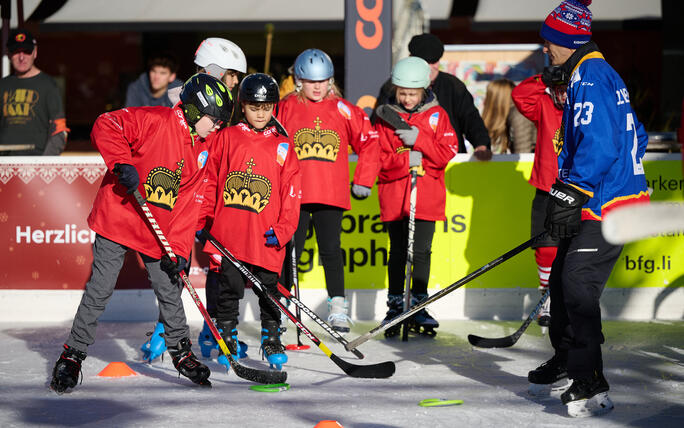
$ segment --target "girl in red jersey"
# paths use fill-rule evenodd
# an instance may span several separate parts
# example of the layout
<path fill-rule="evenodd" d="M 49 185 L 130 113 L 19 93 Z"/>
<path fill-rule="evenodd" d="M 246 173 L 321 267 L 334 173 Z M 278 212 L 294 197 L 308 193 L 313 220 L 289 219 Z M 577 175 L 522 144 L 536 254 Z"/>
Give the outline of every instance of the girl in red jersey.
<path fill-rule="evenodd" d="M 324 268 L 328 295 L 329 322 L 336 331 L 349 332 L 348 304 L 345 297 L 344 270 L 340 239 L 343 212 L 350 209 L 348 150 L 349 146 L 359 155 L 351 190 L 356 197 L 363 198 L 369 196 L 377 174 L 379 148 L 377 144 L 377 136 L 363 110 L 343 99 L 334 84 L 333 76 L 334 72 L 333 65 L 328 55 L 317 49 L 307 49 L 298 56 L 294 65 L 296 90 L 282 100 L 278 116 L 292 137 L 302 173 L 302 207 L 295 238 L 296 256 L 298 260 L 302 252 L 310 222 L 313 222 L 322 263 Z M 289 266 L 284 266 L 283 274 L 288 277 Z"/>
<path fill-rule="evenodd" d="M 279 88 L 274 79 L 266 74 L 257 73 L 245 77 L 239 87 L 239 99 L 245 118 L 239 123 L 219 133 L 212 148 L 208 163 L 207 182 L 200 224 L 203 228 L 205 217 L 211 234 L 260 279 L 263 285 L 272 293 L 278 297 L 277 282 L 286 252 L 284 244 L 290 241 L 298 222 L 301 195 L 299 165 L 290 140 L 280 124 L 271 116 L 279 98 Z M 216 314 L 218 327 L 224 340 L 236 357 L 241 354 L 237 334 L 239 302 L 244 296 L 246 278 L 229 260 L 223 259 L 220 264 L 219 288 Z M 261 340 L 262 353 L 275 368 L 280 369 L 288 360 L 279 336 L 281 332 L 279 310 L 266 298 L 260 298 L 262 335 Z M 208 242 L 204 249 L 212 255 L 217 250 Z M 229 367 L 224 355 L 218 360 Z"/>
<path fill-rule="evenodd" d="M 561 137 L 561 122 L 566 94 L 566 83 L 553 84 L 555 81 L 562 80 L 561 71 L 558 66 L 546 67 L 543 74 L 532 76 L 524 80 L 512 90 L 513 102 L 521 113 L 535 124 L 537 132 L 534 161 L 529 183 L 537 189 L 532 203 L 531 226 L 531 236 L 535 236 L 544 231 L 548 193 L 558 174 L 557 146 Z M 559 240 L 547 235 L 533 244 L 540 282 L 539 291 L 545 294 L 548 290 L 551 267 L 556 256 Z M 550 327 L 550 298 L 548 298 L 539 312 L 537 322 L 542 327 Z"/>
<path fill-rule="evenodd" d="M 376 122 L 381 148 L 381 168 L 378 179 L 378 188 L 381 217 L 389 234 L 390 246 L 388 269 L 388 311 L 384 321 L 388 321 L 403 312 L 404 288 L 408 236 L 409 196 L 411 187 L 410 168 L 417 168 L 417 199 L 415 213 L 414 251 L 411 298 L 412 306 L 426 298 L 429 277 L 431 248 L 436 222 L 445 220 L 446 189 L 444 179 L 445 170 L 448 163 L 458 151 L 458 140 L 451 126 L 446 112 L 439 105 L 433 93 L 427 89 L 430 83 L 430 66 L 419 57 L 408 57 L 398 62 L 393 69 L 391 80 L 394 87 L 394 95 L 387 106 L 396 112 L 411 126 L 410 130 L 395 130 L 382 121 Z M 416 331 L 433 335 L 438 323 L 423 309 L 416 314 L 411 323 Z M 400 324 L 387 330 L 385 336 L 393 336 L 399 333 Z"/>

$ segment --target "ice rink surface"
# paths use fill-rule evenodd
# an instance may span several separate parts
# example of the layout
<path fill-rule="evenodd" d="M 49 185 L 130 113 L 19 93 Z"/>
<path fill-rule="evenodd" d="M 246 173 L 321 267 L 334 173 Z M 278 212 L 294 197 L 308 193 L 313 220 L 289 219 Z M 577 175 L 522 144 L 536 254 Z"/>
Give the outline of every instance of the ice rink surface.
<path fill-rule="evenodd" d="M 309 320 L 304 323 L 337 355 L 357 365 L 392 360 L 398 371 L 390 379 L 357 379 L 348 377 L 321 351 L 303 336 L 301 341 L 312 346 L 307 351 L 289 351 L 288 378 L 291 390 L 274 393 L 255 392 L 249 389 L 250 383 L 228 372 L 213 359 L 205 361 L 212 370 L 213 389 L 197 387 L 185 378 L 179 378 L 168 355 L 150 365 L 141 362 L 139 348 L 152 323 L 100 323 L 96 343 L 90 347 L 83 368 L 83 382 L 70 393 L 59 396 L 48 389 L 48 379 L 71 324 L 0 324 L 0 427 L 36 426 L 113 427 L 312 427 L 321 420 L 338 420 L 343 427 L 498 427 L 684 427 L 684 322 L 605 322 L 604 365 L 615 410 L 607 415 L 579 420 L 568 417 L 557 397 L 535 398 L 528 394 L 527 372 L 551 356 L 551 347 L 538 326 L 532 325 L 515 346 L 507 349 L 476 349 L 467 342 L 467 333 L 493 338 L 514 332 L 522 322 L 445 321 L 434 339 L 412 335 L 407 343 L 379 336 L 358 347 L 367 357 L 359 361 Z M 249 344 L 246 366 L 265 367 L 258 350 L 258 322 L 240 323 L 240 339 Z M 105 378 L 96 376 L 109 362 L 125 361 L 139 376 L 122 378 Z M 419 401 L 430 398 L 461 399 L 464 404 L 446 407 L 419 407 Z M 376 326 L 372 322 L 357 323 L 347 338 L 352 339 Z M 284 343 L 297 343 L 293 327 L 289 324 Z M 194 343 L 202 325 L 191 324 L 191 337 Z"/>

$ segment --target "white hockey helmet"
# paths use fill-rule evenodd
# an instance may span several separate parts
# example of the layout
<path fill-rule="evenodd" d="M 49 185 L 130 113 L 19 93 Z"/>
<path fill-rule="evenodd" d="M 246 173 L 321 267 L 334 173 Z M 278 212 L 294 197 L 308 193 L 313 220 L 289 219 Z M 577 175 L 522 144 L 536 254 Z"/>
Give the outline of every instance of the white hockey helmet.
<path fill-rule="evenodd" d="M 211 37 L 202 41 L 195 53 L 195 57 L 194 61 L 197 66 L 207 69 L 212 63 L 224 70 L 232 69 L 242 73 L 246 73 L 247 67 L 246 58 L 243 52 L 238 45 L 228 40 L 221 38 L 215 38 Z"/>

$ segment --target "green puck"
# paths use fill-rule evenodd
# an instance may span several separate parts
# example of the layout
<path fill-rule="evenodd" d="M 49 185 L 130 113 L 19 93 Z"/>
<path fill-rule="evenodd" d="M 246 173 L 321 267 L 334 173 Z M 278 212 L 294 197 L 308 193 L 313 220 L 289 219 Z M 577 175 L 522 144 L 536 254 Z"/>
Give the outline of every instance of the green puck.
<path fill-rule="evenodd" d="M 278 383 L 276 384 L 254 385 L 250 386 L 250 389 L 255 391 L 262 392 L 278 392 L 285 391 L 290 389 L 290 385 L 287 383 Z"/>
<path fill-rule="evenodd" d="M 431 399 L 425 399 L 419 402 L 419 406 L 426 407 L 448 406 L 464 404 L 462 400 L 454 400 L 433 398 Z"/>

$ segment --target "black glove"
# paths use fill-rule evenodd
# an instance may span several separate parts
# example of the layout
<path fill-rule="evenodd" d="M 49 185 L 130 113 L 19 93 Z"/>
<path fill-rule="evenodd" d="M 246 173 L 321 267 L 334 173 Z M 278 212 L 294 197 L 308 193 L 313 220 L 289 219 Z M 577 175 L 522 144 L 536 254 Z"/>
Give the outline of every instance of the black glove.
<path fill-rule="evenodd" d="M 569 77 L 565 71 L 561 66 L 549 66 L 544 68 L 541 78 L 542 82 L 548 87 L 563 85 L 567 84 L 569 80 Z"/>
<path fill-rule="evenodd" d="M 138 187 L 140 182 L 138 173 L 135 167 L 129 164 L 121 164 L 117 163 L 114 168 L 113 172 L 117 175 L 119 183 L 126 187 L 128 189 L 127 192 L 129 194 L 133 193 Z"/>
<path fill-rule="evenodd" d="M 564 183 L 556 178 L 556 181 L 550 190 L 547 206 L 547 214 L 545 222 L 545 228 L 550 235 L 556 239 L 560 239 L 569 238 L 578 234 L 580 229 L 581 219 L 581 210 L 583 206 L 590 198 L 576 188 Z"/>
<path fill-rule="evenodd" d="M 179 273 L 183 271 L 186 267 L 187 261 L 184 257 L 176 255 L 176 262 L 173 262 L 168 255 L 164 255 L 160 261 L 160 268 L 168 275 L 170 279 L 173 284 L 179 284 Z"/>

